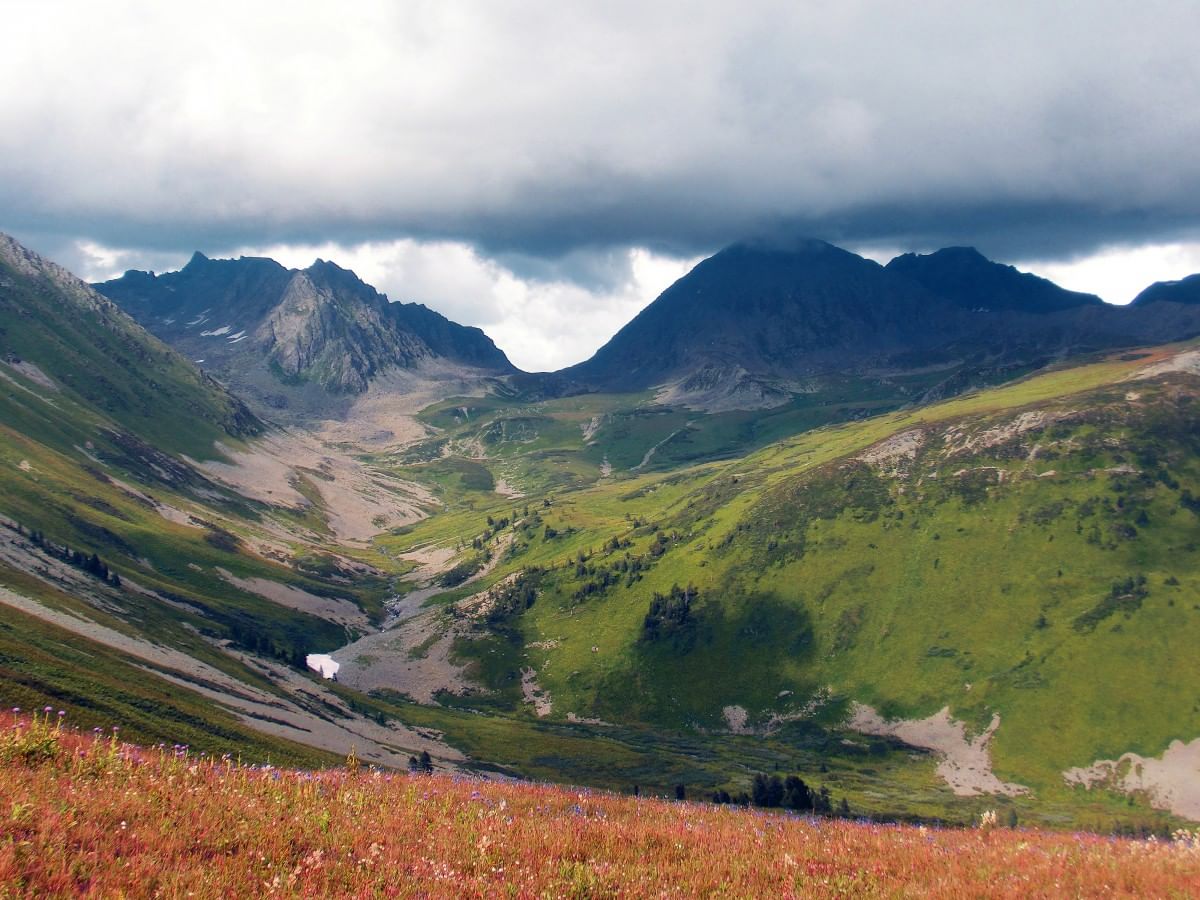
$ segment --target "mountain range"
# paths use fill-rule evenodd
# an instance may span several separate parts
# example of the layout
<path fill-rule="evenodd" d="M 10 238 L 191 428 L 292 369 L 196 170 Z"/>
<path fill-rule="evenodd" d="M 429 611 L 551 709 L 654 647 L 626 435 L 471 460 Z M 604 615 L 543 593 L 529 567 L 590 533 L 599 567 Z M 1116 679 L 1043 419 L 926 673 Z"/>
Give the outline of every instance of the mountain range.
<path fill-rule="evenodd" d="M 823 242 L 810 240 L 791 244 L 738 244 L 707 258 L 655 300 L 590 359 L 559 374 L 590 389 L 615 390 L 664 389 L 664 398 L 702 407 L 781 403 L 820 376 L 849 373 L 886 377 L 919 370 L 938 371 L 966 386 L 979 371 L 1022 368 L 1074 354 L 1187 337 L 1200 332 L 1200 314 L 1181 306 L 1178 291 L 1163 291 L 1161 305 L 1111 306 L 1095 296 L 1068 291 L 1044 279 L 988 260 L 972 248 L 947 248 L 928 255 L 900 255 L 885 266 Z"/>
<path fill-rule="evenodd" d="M 1200 361 L 1194 279 L 1152 286 L 1128 308 L 1115 308 L 956 247 L 882 266 L 822 242 L 742 243 L 700 263 L 584 364 L 553 374 L 518 373 L 485 336 L 410 304 L 395 304 L 330 262 L 296 272 L 266 260 L 193 260 L 179 274 L 130 273 L 95 290 L 7 238 L 0 251 L 0 685 L 5 706 L 63 706 L 85 728 L 120 725 L 129 738 L 320 766 L 347 754 L 389 767 L 427 750 L 437 767 L 629 789 L 741 793 L 759 772 L 800 771 L 864 814 L 966 822 L 995 807 L 1031 823 L 1161 829 L 1199 818 L 1200 712 L 1196 704 L 1200 522 Z"/>
<path fill-rule="evenodd" d="M 555 373 L 509 379 L 517 389 L 542 395 L 657 390 L 662 401 L 710 411 L 773 407 L 820 388 L 820 379 L 841 374 L 880 380 L 914 372 L 939 373 L 934 397 L 949 394 L 1004 372 L 1017 372 L 1071 355 L 1189 337 L 1200 332 L 1195 281 L 1154 285 L 1126 308 L 1107 304 L 1096 296 L 1065 290 L 1049 281 L 988 260 L 972 248 L 951 247 L 926 255 L 904 254 L 885 266 L 819 240 L 738 243 L 705 260 L 653 301 L 588 360 Z M 160 275 L 133 271 L 96 287 L 146 327 L 265 408 L 287 409 L 309 384 L 333 394 L 359 394 L 390 369 L 416 370 L 437 360 L 499 379 L 518 372 L 481 331 L 458 325 L 418 304 L 392 303 L 351 273 L 323 260 L 299 272 L 265 259 L 211 260 L 198 253 L 180 272 Z"/>

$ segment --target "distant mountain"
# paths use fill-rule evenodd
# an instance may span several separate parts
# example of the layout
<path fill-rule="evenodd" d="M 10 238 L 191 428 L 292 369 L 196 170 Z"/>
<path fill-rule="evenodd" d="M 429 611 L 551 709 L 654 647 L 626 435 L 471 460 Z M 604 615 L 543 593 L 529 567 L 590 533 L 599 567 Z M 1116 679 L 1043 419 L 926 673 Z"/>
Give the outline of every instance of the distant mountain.
<path fill-rule="evenodd" d="M 931 397 L 968 388 L 979 378 L 989 379 L 1070 354 L 1184 338 L 1200 333 L 1200 310 L 1163 311 L 1112 307 L 1094 296 L 1065 290 L 1049 281 L 988 260 L 972 248 L 949 248 L 924 256 L 907 254 L 884 266 L 819 240 L 736 244 L 705 260 L 661 295 L 587 361 L 556 374 L 567 389 L 614 391 L 660 389 L 660 398 L 711 410 L 779 405 L 798 393 L 819 392 L 821 378 L 846 376 L 882 379 L 918 372 L 944 372 L 945 379 Z"/>
<path fill-rule="evenodd" d="M 705 260 L 667 290 L 620 331 L 588 361 L 565 371 L 564 375 L 618 389 L 642 389 L 683 374 L 742 370 L 761 376 L 789 377 L 843 363 L 849 350 L 861 361 L 927 344 L 934 325 L 926 293 L 916 285 L 895 279 L 876 263 L 821 241 L 807 241 L 788 249 L 737 244 Z"/>
<path fill-rule="evenodd" d="M 95 287 L 130 313 L 137 321 L 257 404 L 273 409 L 318 407 L 333 397 L 365 393 L 376 378 L 392 370 L 414 370 L 431 363 L 471 368 L 487 375 L 507 375 L 517 370 L 481 330 L 457 324 L 417 303 L 393 303 L 350 271 L 320 259 L 304 270 L 290 270 L 269 259 L 212 260 L 197 252 L 181 271 L 159 275 L 135 271 Z"/>
<path fill-rule="evenodd" d="M 1151 303 L 1162 302 L 1185 304 L 1200 304 L 1200 274 L 1194 274 L 1177 281 L 1156 282 L 1140 293 L 1132 302 L 1132 306 L 1144 306 Z"/>
<path fill-rule="evenodd" d="M 1031 313 L 1050 313 L 1082 307 L 1104 307 L 1104 301 L 1094 295 L 1070 291 L 1036 275 L 1020 272 L 1014 267 L 990 261 L 972 247 L 950 247 L 925 255 L 910 253 L 894 258 L 886 267 L 888 272 L 906 276 L 939 297 L 965 309 L 1002 310 Z"/>
<path fill-rule="evenodd" d="M 116 305 L 58 265 L 25 248 L 8 235 L 0 234 L 0 385 L 13 405 L 7 415 L 27 425 L 59 405 L 56 420 L 66 417 L 56 397 L 63 394 L 111 419 L 130 433 L 166 450 L 184 450 L 200 456 L 208 455 L 216 437 L 256 435 L 263 427 L 244 404 L 172 349 L 147 333 Z"/>

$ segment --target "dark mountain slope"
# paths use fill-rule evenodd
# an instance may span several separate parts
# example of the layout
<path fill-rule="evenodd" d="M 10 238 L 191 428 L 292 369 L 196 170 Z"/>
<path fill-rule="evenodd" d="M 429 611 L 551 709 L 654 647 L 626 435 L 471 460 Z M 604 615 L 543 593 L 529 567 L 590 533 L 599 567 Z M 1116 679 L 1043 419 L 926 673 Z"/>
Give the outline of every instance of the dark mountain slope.
<path fill-rule="evenodd" d="M 880 360 L 886 354 L 928 345 L 933 325 L 930 296 L 916 284 L 892 278 L 880 265 L 823 242 L 809 240 L 787 250 L 739 243 L 706 260 L 673 285 L 625 327 L 591 359 L 562 373 L 569 377 L 618 389 L 642 389 L 703 367 L 742 368 L 759 375 L 787 377 L 823 371 L 852 355 L 857 366 Z"/>
<path fill-rule="evenodd" d="M 655 300 L 589 360 L 557 374 L 574 389 L 610 391 L 664 388 L 663 397 L 706 408 L 780 404 L 799 392 L 821 392 L 821 378 L 846 376 L 877 381 L 917 373 L 944 373 L 934 397 L 1068 355 L 1137 344 L 1177 340 L 1200 333 L 1200 310 L 1113 307 L 1094 296 L 1064 290 L 1048 281 L 990 261 L 971 248 L 949 248 L 927 256 L 905 255 L 885 267 L 818 240 L 787 245 L 737 244 L 704 261 Z"/>
<path fill-rule="evenodd" d="M 1132 302 L 1131 306 L 1140 307 L 1153 303 L 1165 302 L 1194 305 L 1200 303 L 1200 274 L 1194 274 L 1177 281 L 1157 282 L 1153 284 L 1140 293 Z"/>
<path fill-rule="evenodd" d="M 911 253 L 894 258 L 886 267 L 887 271 L 904 276 L 920 284 L 932 293 L 965 309 L 1007 310 L 1030 313 L 1048 313 L 1088 306 L 1101 307 L 1104 303 L 1098 296 L 1066 290 L 1048 280 L 989 260 L 972 247 L 949 247 L 924 256 Z"/>

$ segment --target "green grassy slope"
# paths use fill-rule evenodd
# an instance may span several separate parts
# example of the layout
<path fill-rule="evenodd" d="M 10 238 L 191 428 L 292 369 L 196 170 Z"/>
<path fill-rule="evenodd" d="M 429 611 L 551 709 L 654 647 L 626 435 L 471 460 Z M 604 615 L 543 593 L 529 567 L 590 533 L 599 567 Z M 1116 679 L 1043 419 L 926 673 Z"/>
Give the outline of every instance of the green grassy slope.
<path fill-rule="evenodd" d="M 0 235 L 0 363 L 33 363 L 56 387 L 37 386 L 32 394 L 6 380 L 9 407 L 25 408 L 24 422 L 40 395 L 52 404 L 59 393 L 98 413 L 160 450 L 186 452 L 200 458 L 212 458 L 214 439 L 256 434 L 262 427 L 244 406 L 180 355 L 146 333 L 114 305 L 57 266 L 28 253 L 5 237 Z M 6 408 L 5 422 L 20 411 Z M 39 437 L 54 437 L 54 433 L 39 429 Z M 11 378 L 14 370 L 8 365 L 2 371 Z"/>
<path fill-rule="evenodd" d="M 218 457 L 217 440 L 240 447 L 263 426 L 233 397 L 69 274 L 0 236 L 0 587 L 84 623 L 78 631 L 116 634 L 185 655 L 257 691 L 285 697 L 290 689 L 273 674 L 281 665 L 304 673 L 304 656 L 340 646 L 381 616 L 391 579 L 324 538 L 327 512 L 319 502 L 295 511 L 254 501 L 216 483 L 186 459 Z M 332 758 L 278 738 L 263 736 L 188 689 L 147 674 L 141 664 L 121 663 L 121 653 L 0 604 L 4 627 L 1 691 L 5 703 L 24 706 L 43 700 L 96 711 L 94 718 L 133 723 L 145 740 L 162 739 L 256 755 L 314 763 Z M 352 625 L 320 611 L 326 599 L 351 615 Z M 270 599 L 253 586 L 280 593 L 286 602 Z M 336 718 L 340 713 L 318 708 L 319 715 Z"/>
<path fill-rule="evenodd" d="M 527 494 L 574 489 L 596 482 L 606 466 L 614 475 L 671 470 L 707 461 L 735 458 L 789 436 L 836 422 L 852 421 L 894 409 L 930 390 L 944 378 L 944 373 L 883 377 L 831 376 L 813 380 L 811 393 L 795 395 L 790 402 L 772 408 L 707 412 L 658 404 L 651 393 L 582 395 L 530 402 L 514 397 L 453 398 L 430 406 L 419 415 L 421 421 L 437 430 L 437 436 L 404 450 L 398 460 L 408 476 L 442 483 L 446 452 L 468 458 Z M 482 499 L 451 493 L 451 501 Z M 1020 373 L 1008 371 L 1002 377 L 1011 378 Z M 490 484 L 475 489 L 490 492 Z"/>
<path fill-rule="evenodd" d="M 34 711 L 45 706 L 69 709 L 70 721 L 77 727 L 107 730 L 118 725 L 123 739 L 149 743 L 183 744 L 216 757 L 227 752 L 239 753 L 245 761 L 316 767 L 338 762 L 337 757 L 301 745 L 261 735 L 210 702 L 129 662 L 122 654 L 0 604 L 0 676 L 6 705 Z"/>
<path fill-rule="evenodd" d="M 990 750 L 998 776 L 1030 786 L 1044 800 L 1068 798 L 1061 771 L 1131 751 L 1157 756 L 1175 739 L 1190 741 L 1200 733 L 1197 704 L 1200 564 L 1200 384 L 1188 373 L 1121 382 L 1149 359 L 1127 354 L 926 407 L 807 432 L 730 463 L 611 481 L 580 491 L 492 503 L 439 516 L 389 540 L 393 546 L 496 535 L 482 522 L 483 513 L 516 521 L 514 545 L 490 579 L 533 567 L 544 568 L 532 606 L 519 603 L 479 624 L 484 637 L 459 647 L 494 693 L 476 706 L 521 711 L 520 669 L 532 665 L 554 702 L 553 720 L 573 714 L 671 729 L 724 730 L 724 706 L 745 707 L 751 727 L 816 709 L 810 720 L 833 726 L 857 700 L 891 717 L 923 718 L 946 706 L 975 733 L 1002 717 Z M 659 614 L 654 640 L 645 624 L 655 595 L 690 586 L 688 615 Z M 863 453 L 906 432 L 905 453 Z"/>

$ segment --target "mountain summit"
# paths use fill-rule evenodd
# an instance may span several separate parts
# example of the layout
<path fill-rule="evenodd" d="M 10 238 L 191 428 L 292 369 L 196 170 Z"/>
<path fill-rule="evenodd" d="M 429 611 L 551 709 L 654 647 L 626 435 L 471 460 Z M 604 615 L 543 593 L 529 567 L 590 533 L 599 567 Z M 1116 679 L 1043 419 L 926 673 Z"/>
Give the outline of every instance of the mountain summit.
<path fill-rule="evenodd" d="M 181 271 L 159 275 L 135 270 L 95 287 L 123 307 L 145 327 L 260 404 L 279 410 L 291 407 L 309 410 L 341 396 L 363 394 L 377 378 L 392 370 L 416 370 L 430 364 L 457 366 L 491 376 L 511 374 L 517 370 L 481 330 L 457 324 L 417 303 L 393 303 L 350 271 L 320 259 L 304 270 L 289 270 L 273 260 L 261 258 L 214 260 L 197 251 Z"/>
<path fill-rule="evenodd" d="M 723 385 L 726 391 L 754 393 L 750 380 L 769 396 L 777 389 L 771 385 L 831 370 L 883 364 L 889 354 L 927 345 L 935 325 L 927 293 L 913 282 L 894 278 L 879 264 L 822 241 L 809 240 L 785 247 L 763 244 L 738 243 L 703 261 L 663 293 L 587 361 L 563 372 L 567 377 L 608 390 L 637 390 L 677 381 L 688 395 Z"/>

